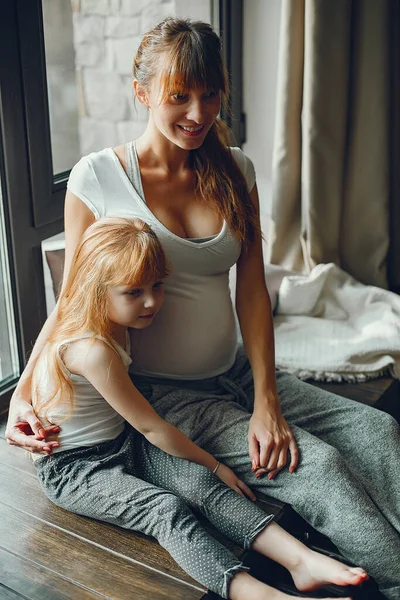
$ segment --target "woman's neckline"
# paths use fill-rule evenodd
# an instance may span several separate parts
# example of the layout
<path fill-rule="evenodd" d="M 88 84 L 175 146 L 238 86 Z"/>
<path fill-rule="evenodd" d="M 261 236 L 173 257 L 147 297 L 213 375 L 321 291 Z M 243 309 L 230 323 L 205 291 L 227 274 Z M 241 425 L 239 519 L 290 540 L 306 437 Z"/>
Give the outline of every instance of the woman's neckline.
<path fill-rule="evenodd" d="M 113 159 L 123 176 L 122 177 L 130 193 L 135 195 L 140 200 L 142 208 L 147 212 L 152 221 L 156 223 L 160 229 L 171 238 L 193 248 L 202 248 L 210 246 L 214 244 L 222 238 L 226 234 L 227 228 L 226 222 L 224 219 L 220 232 L 211 237 L 207 240 L 203 242 L 197 242 L 192 239 L 178 236 L 166 227 L 154 214 L 147 205 L 145 198 L 136 147 L 136 140 L 126 143 L 124 149 L 126 153 L 127 145 L 131 145 L 133 150 L 133 156 L 138 175 L 137 179 L 140 186 L 140 190 L 136 190 L 127 173 L 123 167 L 119 158 L 113 148 L 106 148 L 111 152 Z M 125 157 L 125 162 L 127 162 L 127 157 Z"/>

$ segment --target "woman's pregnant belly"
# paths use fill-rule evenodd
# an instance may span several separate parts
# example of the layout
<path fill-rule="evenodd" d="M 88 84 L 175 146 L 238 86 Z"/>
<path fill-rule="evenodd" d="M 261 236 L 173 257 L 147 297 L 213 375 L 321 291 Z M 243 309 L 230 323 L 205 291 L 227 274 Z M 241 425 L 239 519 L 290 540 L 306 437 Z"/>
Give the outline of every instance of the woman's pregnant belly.
<path fill-rule="evenodd" d="M 237 334 L 236 323 L 226 273 L 194 281 L 178 283 L 171 289 L 166 288 L 165 303 L 147 330 L 131 330 L 131 354 L 132 358 L 131 373 L 160 377 L 183 379 L 201 379 L 220 374 L 231 367 L 235 359 L 237 344 Z"/>

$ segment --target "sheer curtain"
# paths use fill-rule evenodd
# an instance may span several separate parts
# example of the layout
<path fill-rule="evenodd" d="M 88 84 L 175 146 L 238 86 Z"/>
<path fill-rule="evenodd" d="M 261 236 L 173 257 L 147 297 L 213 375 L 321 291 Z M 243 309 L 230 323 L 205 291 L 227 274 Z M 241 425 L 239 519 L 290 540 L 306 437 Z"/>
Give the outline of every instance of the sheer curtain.
<path fill-rule="evenodd" d="M 273 160 L 273 207 L 268 249 L 268 261 L 288 268 L 307 273 L 318 263 L 334 262 L 363 283 L 387 287 L 387 262 L 389 243 L 389 208 L 390 84 L 390 18 L 392 7 L 390 0 L 282 0 L 282 9 L 276 123 Z"/>

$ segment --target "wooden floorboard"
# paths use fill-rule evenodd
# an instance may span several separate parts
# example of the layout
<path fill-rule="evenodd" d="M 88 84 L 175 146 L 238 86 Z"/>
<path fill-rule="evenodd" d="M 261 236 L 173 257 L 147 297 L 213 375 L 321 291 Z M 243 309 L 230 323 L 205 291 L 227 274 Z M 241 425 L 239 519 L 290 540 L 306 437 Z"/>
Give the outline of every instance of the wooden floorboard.
<path fill-rule="evenodd" d="M 309 381 L 308 383 L 332 393 L 352 399 L 364 404 L 374 407 L 389 413 L 400 422 L 400 381 L 387 377 L 381 377 L 381 378 L 370 380 L 357 384 L 353 384 L 345 382 L 339 383 L 332 383 Z"/>
<path fill-rule="evenodd" d="M 3 553 L 8 552 L 45 576 L 48 565 L 52 564 L 52 577 L 59 577 L 61 581 L 68 581 L 69 585 L 88 587 L 87 596 L 73 592 L 69 596 L 64 584 L 55 587 L 49 598 L 83 598 L 98 597 L 98 594 L 115 599 L 122 598 L 184 598 L 200 600 L 206 591 L 182 570 L 165 550 L 153 539 L 104 523 L 70 513 L 52 504 L 41 490 L 32 461 L 28 453 L 8 445 L 4 438 L 4 422 L 0 429 L 0 536 L 0 547 Z M 92 572 L 99 571 L 103 572 L 105 567 L 111 569 L 118 581 L 134 581 L 135 585 L 124 590 L 110 588 L 114 575 L 97 589 L 89 576 L 85 566 L 88 561 L 93 565 Z M 64 565 L 70 549 L 77 545 L 82 551 L 73 564 L 76 569 L 81 563 L 86 578 L 71 582 Z M 21 581 L 21 591 L 17 586 L 17 579 L 7 570 L 0 570 L 0 584 L 22 594 L 25 571 Z M 49 557 L 41 545 L 40 558 L 37 554 L 37 547 L 30 542 L 36 539 L 43 541 L 47 535 L 53 541 L 52 554 L 58 551 L 56 567 L 53 556 Z M 13 537 L 12 530 L 5 522 L 11 512 L 17 536 Z M 121 572 L 114 570 L 117 563 Z M 0 588 L 0 600 L 3 592 Z"/>
<path fill-rule="evenodd" d="M 11 589 L 6 586 L 3 586 L 0 582 L 0 599 L 3 600 L 27 600 L 27 597 L 17 593 Z"/>
<path fill-rule="evenodd" d="M 56 592 L 57 600 L 99 600 L 105 597 L 84 588 L 75 583 L 62 578 L 59 574 L 54 573 L 51 569 L 45 568 L 31 561 L 22 558 L 10 552 L 0 548 L 0 582 L 6 582 L 8 589 L 13 589 L 16 598 L 24 598 L 28 600 L 54 600 Z M 7 598 L 9 596 L 3 596 L 3 591 L 6 587 L 0 584 L 0 599 Z"/>
<path fill-rule="evenodd" d="M 187 575 L 155 540 L 114 526 L 70 513 L 52 504 L 41 490 L 30 455 L 22 450 L 8 445 L 4 437 L 5 422 L 0 424 L 0 481 L 0 550 L 7 556 L 9 564 L 19 563 L 25 567 L 0 571 L 0 584 L 18 595 L 24 592 L 24 580 L 27 589 L 32 591 L 25 597 L 57 600 L 67 598 L 110 597 L 114 600 L 121 598 L 149 598 L 156 600 L 167 597 L 178 600 L 182 598 L 201 600 L 206 592 L 201 586 Z M 273 512 L 279 521 L 286 505 L 278 501 L 267 502 L 261 498 L 258 503 L 268 512 Z M 210 527 L 212 534 L 218 538 L 239 557 L 243 550 L 222 537 Z M 128 572 L 137 585 L 128 591 L 124 586 Z M 104 573 L 104 568 L 112 570 L 111 580 L 118 581 L 119 587 L 112 588 L 109 577 Z M 97 568 L 103 575 L 99 580 L 91 574 Z M 72 560 L 68 559 L 71 548 L 76 548 Z M 43 594 L 38 593 L 38 587 L 43 586 Z M 17 532 L 16 538 L 11 535 L 14 528 Z M 48 556 L 46 549 L 48 544 L 51 548 Z M 38 546 L 33 542 L 39 540 Z"/>
<path fill-rule="evenodd" d="M 140 534 L 135 534 L 114 526 L 70 513 L 52 504 L 46 497 L 41 489 L 35 473 L 35 469 L 29 454 L 21 450 L 8 445 L 1 435 L 0 440 L 0 480 L 5 483 L 0 487 L 0 502 L 19 511 L 33 522 L 36 521 L 36 528 L 40 528 L 41 523 L 48 524 L 65 532 L 83 539 L 105 550 L 138 562 L 141 566 L 153 568 L 178 579 L 182 583 L 201 587 L 182 570 L 165 550 L 154 540 Z M 279 519 L 284 505 L 278 501 L 266 504 L 262 499 L 258 503 L 268 512 L 274 512 Z M 242 550 L 217 534 L 210 528 L 213 534 L 232 550 L 238 556 L 242 555 Z M 206 590 L 196 597 L 202 597 Z M 4 425 L 2 433 L 4 436 Z"/>
<path fill-rule="evenodd" d="M 107 550 L 123 555 L 142 564 L 145 556 L 146 565 L 194 585 L 199 585 L 192 579 L 177 565 L 166 551 L 154 540 L 142 535 L 130 532 L 114 526 L 70 513 L 54 505 L 47 499 L 42 491 L 36 478 L 24 480 L 13 468 L 0 462 L 0 480 L 7 483 L 0 486 L 0 501 L 8 505 L 13 498 L 13 506 L 23 512 L 52 525 L 66 532 L 84 539 Z"/>
<path fill-rule="evenodd" d="M 347 382 L 335 383 L 318 382 L 310 381 L 314 386 L 339 395 L 373 406 L 378 402 L 380 398 L 392 384 L 394 380 L 387 378 L 381 378 L 370 382 L 366 381 L 358 384 L 352 384 Z"/>
<path fill-rule="evenodd" d="M 126 600 L 127 598 L 157 600 L 173 598 L 177 600 L 198 600 L 205 593 L 197 584 L 197 589 L 164 574 L 129 559 L 124 555 L 117 554 L 87 541 L 10 506 L 0 502 L 0 537 L 2 549 L 45 569 L 49 569 L 71 583 L 88 589 L 107 598 L 118 600 Z M 59 597 L 54 594 L 54 599 Z"/>

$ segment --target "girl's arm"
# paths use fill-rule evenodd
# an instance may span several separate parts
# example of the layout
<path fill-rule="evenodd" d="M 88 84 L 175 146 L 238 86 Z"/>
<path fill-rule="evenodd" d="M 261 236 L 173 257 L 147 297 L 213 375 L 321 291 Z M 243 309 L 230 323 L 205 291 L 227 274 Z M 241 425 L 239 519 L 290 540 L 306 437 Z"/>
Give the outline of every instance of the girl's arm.
<path fill-rule="evenodd" d="M 271 304 L 265 281 L 261 236 L 257 236 L 256 240 L 247 251 L 243 251 L 237 264 L 236 307 L 244 343 L 252 369 L 255 389 L 254 409 L 249 428 L 249 452 L 254 470 L 259 467 L 265 468 L 269 473 L 269 478 L 273 478 L 287 463 L 288 449 L 291 453 L 290 472 L 294 471 L 298 463 L 298 449 L 293 435 L 281 412 L 275 378 L 274 336 Z M 259 215 L 259 202 L 256 184 L 250 194 Z"/>
<path fill-rule="evenodd" d="M 50 454 L 52 448 L 60 445 L 56 442 L 46 442 L 45 435 L 60 430 L 54 427 L 44 427 L 33 411 L 31 403 L 31 378 L 36 361 L 55 325 L 57 317 L 57 305 L 46 321 L 36 341 L 27 364 L 21 376 L 10 402 L 8 421 L 6 431 L 6 437 L 9 444 L 18 446 L 35 453 Z M 67 191 L 65 203 L 65 233 L 66 243 L 63 282 L 66 279 L 76 247 L 83 233 L 94 220 L 94 215 L 78 197 Z"/>
<path fill-rule="evenodd" d="M 83 376 L 96 388 L 99 393 L 115 410 L 151 443 L 170 455 L 186 459 L 204 466 L 213 471 L 217 464 L 216 459 L 189 439 L 183 432 L 160 417 L 145 398 L 133 384 L 121 359 L 114 350 L 101 341 L 85 339 L 70 345 L 64 355 L 64 361 L 68 369 Z M 216 473 L 221 480 L 241 495 L 245 495 L 255 501 L 255 496 L 251 491 L 226 465 L 220 464 Z"/>

